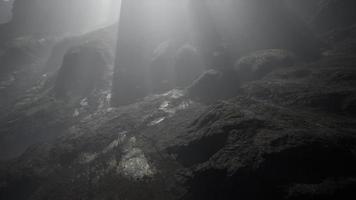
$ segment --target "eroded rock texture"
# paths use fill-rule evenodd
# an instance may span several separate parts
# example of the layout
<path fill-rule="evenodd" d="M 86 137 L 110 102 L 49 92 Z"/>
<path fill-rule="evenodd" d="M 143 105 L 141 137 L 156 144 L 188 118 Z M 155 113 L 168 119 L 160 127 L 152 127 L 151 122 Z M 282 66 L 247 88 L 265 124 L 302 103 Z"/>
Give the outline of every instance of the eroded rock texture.
<path fill-rule="evenodd" d="M 242 37 L 240 31 L 236 36 L 236 44 L 222 42 L 221 51 L 207 51 L 220 58 L 225 57 L 222 52 L 227 51 L 237 65 L 230 64 L 221 68 L 206 70 L 190 84 L 193 77 L 184 75 L 192 70 L 197 73 L 206 64 L 196 43 L 189 41 L 189 48 L 181 47 L 188 41 L 174 40 L 172 49 L 167 48 L 168 34 L 161 41 L 155 37 L 146 45 L 141 37 L 147 33 L 140 24 L 142 17 L 137 15 L 132 24 L 127 21 L 125 25 L 130 31 L 121 33 L 125 36 L 119 44 L 130 46 L 119 49 L 124 60 L 116 70 L 116 82 L 112 88 L 114 44 L 110 27 L 77 37 L 61 40 L 52 51 L 47 51 L 52 45 L 44 45 L 47 38 L 25 37 L 0 48 L 1 62 L 12 64 L 13 68 L 1 67 L 0 86 L 0 199 L 18 200 L 25 199 L 47 200 L 88 199 L 170 200 L 231 199 L 261 200 L 266 199 L 299 200 L 310 199 L 324 200 L 339 199 L 354 199 L 356 195 L 356 89 L 355 50 L 356 42 L 355 26 L 334 27 L 317 38 L 305 30 L 305 23 L 292 27 L 295 18 L 286 13 L 277 1 L 223 1 L 228 5 L 247 18 L 246 25 L 239 24 L 235 27 L 247 28 L 248 34 Z M 168 91 L 147 95 L 146 90 L 141 91 L 148 74 L 142 74 L 143 65 L 150 68 L 158 91 Z M 182 76 L 182 87 L 174 89 L 169 87 L 161 89 L 170 72 L 172 84 Z M 118 99 L 119 107 L 111 107 L 111 90 Z M 321 39 L 326 45 L 321 49 L 313 45 Z M 306 60 L 316 48 L 320 55 Z M 163 71 L 165 65 L 170 65 L 171 72 Z M 234 33 L 235 26 L 222 34 Z M 151 55 L 156 48 L 157 57 Z M 130 57 L 142 53 L 143 57 Z M 234 7 L 236 2 L 242 7 Z M 210 1 L 210 6 L 217 2 Z M 125 85 L 115 84 L 129 82 Z"/>

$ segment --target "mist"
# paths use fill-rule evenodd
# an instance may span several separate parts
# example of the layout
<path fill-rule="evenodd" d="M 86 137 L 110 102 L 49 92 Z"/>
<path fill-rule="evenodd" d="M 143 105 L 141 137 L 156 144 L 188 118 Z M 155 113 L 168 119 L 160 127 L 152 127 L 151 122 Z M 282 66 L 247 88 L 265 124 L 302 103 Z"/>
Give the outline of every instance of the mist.
<path fill-rule="evenodd" d="M 74 199 L 97 200 L 203 200 L 254 199 L 299 200 L 356 199 L 356 86 L 356 2 L 352 0 L 76 0 L 0 0 L 0 199 L 13 200 L 43 199 L 70 200 Z"/>

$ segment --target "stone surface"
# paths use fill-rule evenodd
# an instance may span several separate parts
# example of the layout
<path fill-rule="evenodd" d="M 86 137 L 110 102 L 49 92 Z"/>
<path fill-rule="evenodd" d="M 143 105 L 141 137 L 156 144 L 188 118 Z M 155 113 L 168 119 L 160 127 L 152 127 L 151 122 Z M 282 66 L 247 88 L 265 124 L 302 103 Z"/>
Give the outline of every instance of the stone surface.
<path fill-rule="evenodd" d="M 313 199 L 354 199 L 356 195 L 356 135 L 355 101 L 356 97 L 355 44 L 354 27 L 348 27 L 323 35 L 328 45 L 320 57 L 312 61 L 302 60 L 286 67 L 284 62 L 273 64 L 272 69 L 257 79 L 244 82 L 236 82 L 236 72 L 211 70 L 207 72 L 186 90 L 174 89 L 161 94 L 150 95 L 124 106 L 114 108 L 109 106 L 110 94 L 110 84 L 98 93 L 73 92 L 80 97 L 68 101 L 53 96 L 54 76 L 45 76 L 36 84 L 21 86 L 23 94 L 10 98 L 14 105 L 7 108 L 0 106 L 0 199 L 18 200 L 25 199 L 64 199 L 155 199 L 160 200 L 181 199 L 185 200 L 196 199 L 275 199 L 290 200 Z M 99 50 L 81 44 L 77 52 L 67 51 L 67 73 L 60 72 L 58 77 L 69 78 L 73 87 L 65 87 L 65 92 L 81 91 L 81 87 L 77 88 L 75 79 L 85 86 L 88 81 L 62 75 L 78 75 L 70 70 L 85 69 L 92 66 L 94 70 L 101 71 L 96 63 Z M 18 79 L 17 73 L 8 79 L 1 78 L 0 87 L 1 97 Z M 258 65 L 260 56 L 252 56 L 251 66 Z M 87 65 L 77 65 L 81 53 Z M 99 80 L 100 74 L 87 74 L 94 80 Z M 272 60 L 276 58 L 273 52 Z"/>
<path fill-rule="evenodd" d="M 81 46 L 83 47 L 76 47 L 67 52 L 63 59 L 63 63 L 57 74 L 56 80 L 54 88 L 56 95 L 61 98 L 72 98 L 78 96 L 84 98 L 90 95 L 95 89 L 99 89 L 101 85 L 105 82 L 105 75 L 109 73 L 109 69 L 102 53 L 100 49 L 89 47 Z"/>
<path fill-rule="evenodd" d="M 297 58 L 292 53 L 285 50 L 277 49 L 270 49 L 268 50 L 261 50 L 250 54 L 239 59 L 235 64 L 234 69 L 238 76 L 240 81 L 244 82 L 245 81 L 257 80 L 262 78 L 269 73 L 280 68 L 284 68 L 289 67 L 296 63 Z"/>

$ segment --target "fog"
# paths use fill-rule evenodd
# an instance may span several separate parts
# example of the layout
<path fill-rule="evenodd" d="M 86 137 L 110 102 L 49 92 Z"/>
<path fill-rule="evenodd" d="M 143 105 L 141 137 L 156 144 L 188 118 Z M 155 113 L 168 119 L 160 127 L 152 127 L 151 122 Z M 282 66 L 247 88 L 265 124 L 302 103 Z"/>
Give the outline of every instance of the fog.
<path fill-rule="evenodd" d="M 0 0 L 0 200 L 70 200 L 74 199 L 97 200 L 228 200 L 233 199 L 252 200 L 356 199 L 356 69 L 356 0 L 349 0 Z"/>
<path fill-rule="evenodd" d="M 13 30 L 13 34 L 20 34 L 27 33 L 43 35 L 43 34 L 60 36 L 61 34 L 80 33 L 91 31 L 117 22 L 119 14 L 121 1 L 115 0 L 88 0 L 86 1 L 82 0 L 74 1 L 66 0 L 62 1 L 50 0 L 38 0 L 34 1 L 18 0 L 13 3 L 13 1 L 1 1 L 1 9 L 5 10 L 1 13 L 3 22 L 9 21 L 9 27 Z M 9 6 L 12 2 L 14 6 Z"/>
<path fill-rule="evenodd" d="M 4 0 L 0 1 L 0 24 L 5 23 L 10 21 L 12 17 L 12 11 L 11 13 L 12 8 L 13 0 Z"/>

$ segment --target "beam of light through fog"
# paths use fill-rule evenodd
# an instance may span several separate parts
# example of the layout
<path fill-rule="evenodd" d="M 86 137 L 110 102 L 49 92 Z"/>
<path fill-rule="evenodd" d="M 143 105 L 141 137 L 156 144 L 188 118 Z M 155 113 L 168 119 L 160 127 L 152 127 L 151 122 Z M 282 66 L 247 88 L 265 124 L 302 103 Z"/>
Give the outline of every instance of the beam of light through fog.
<path fill-rule="evenodd" d="M 99 17 L 99 23 L 103 23 L 103 24 L 107 23 L 111 23 L 115 21 L 117 21 L 119 14 L 121 4 L 121 0 L 99 0 L 97 4 L 97 6 L 93 13 L 92 13 L 94 18 L 95 16 Z"/>
<path fill-rule="evenodd" d="M 150 24 L 146 24 L 147 28 L 157 31 L 174 31 L 175 27 L 179 27 L 181 22 L 180 20 L 184 18 L 186 13 L 185 14 L 186 4 L 186 0 L 175 1 L 165 0 L 154 0 L 149 1 L 145 0 L 147 1 L 142 1 L 142 7 L 144 12 L 143 15 L 145 15 L 149 23 Z"/>

